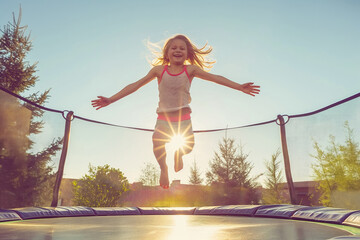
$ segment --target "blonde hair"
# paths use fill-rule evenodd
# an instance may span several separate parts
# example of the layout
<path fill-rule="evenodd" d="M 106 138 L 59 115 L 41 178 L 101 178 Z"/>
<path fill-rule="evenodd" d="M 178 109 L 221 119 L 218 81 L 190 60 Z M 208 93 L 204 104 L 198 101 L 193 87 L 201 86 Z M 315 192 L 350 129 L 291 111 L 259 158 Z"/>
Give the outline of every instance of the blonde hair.
<path fill-rule="evenodd" d="M 187 64 L 196 65 L 203 69 L 205 68 L 210 70 L 215 61 L 211 61 L 207 60 L 206 56 L 210 54 L 212 50 L 212 47 L 206 44 L 201 48 L 196 47 L 190 40 L 189 38 L 183 35 L 177 35 L 168 39 L 165 43 L 162 49 L 156 44 L 148 42 L 148 46 L 156 58 L 152 62 L 152 66 L 165 65 L 169 65 L 169 60 L 167 57 L 167 53 L 173 40 L 178 39 L 182 40 L 186 43 L 187 49 L 187 53 L 188 57 L 184 63 Z M 161 52 L 154 50 L 156 48 L 161 50 Z"/>

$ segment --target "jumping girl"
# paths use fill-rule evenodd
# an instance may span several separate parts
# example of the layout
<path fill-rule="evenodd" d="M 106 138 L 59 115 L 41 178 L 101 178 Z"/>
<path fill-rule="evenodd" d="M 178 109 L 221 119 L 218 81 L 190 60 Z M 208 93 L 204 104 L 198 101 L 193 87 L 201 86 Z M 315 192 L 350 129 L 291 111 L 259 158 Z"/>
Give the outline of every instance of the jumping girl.
<path fill-rule="evenodd" d="M 204 56 L 208 55 L 212 50 L 210 47 L 205 49 L 206 45 L 202 48 L 197 48 L 185 35 L 177 35 L 166 41 L 162 51 L 162 56 L 156 59 L 154 66 L 145 77 L 127 86 L 117 93 L 109 98 L 101 96 L 92 101 L 92 105 L 97 110 L 129 95 L 156 78 L 158 79 L 159 99 L 159 104 L 157 110 L 158 117 L 152 138 L 153 142 L 153 151 L 161 169 L 160 182 L 160 186 L 165 189 L 169 188 L 168 170 L 166 162 L 166 155 L 165 144 L 169 142 L 174 135 L 182 135 L 185 139 L 185 144 L 175 152 L 174 161 L 174 169 L 176 173 L 183 168 L 183 162 L 182 157 L 192 151 L 194 144 L 194 137 L 190 115 L 191 111 L 189 104 L 191 100 L 189 91 L 193 78 L 198 78 L 212 82 L 241 91 L 252 96 L 254 96 L 260 92 L 260 86 L 256 86 L 250 83 L 239 84 L 219 75 L 215 75 L 204 71 L 204 68 L 210 68 L 213 63 L 205 60 Z"/>

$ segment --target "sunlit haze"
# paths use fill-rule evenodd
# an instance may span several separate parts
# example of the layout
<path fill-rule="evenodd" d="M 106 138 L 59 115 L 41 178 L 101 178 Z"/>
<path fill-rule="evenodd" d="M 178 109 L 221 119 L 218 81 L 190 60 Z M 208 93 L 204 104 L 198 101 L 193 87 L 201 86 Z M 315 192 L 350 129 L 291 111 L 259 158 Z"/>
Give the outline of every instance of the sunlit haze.
<path fill-rule="evenodd" d="M 352 0 L 287 1 L 283 0 L 237 1 L 114 1 L 79 1 L 1 0 L 0 5 L 0 22 L 3 26 L 12 20 L 12 13 L 18 14 L 20 5 L 22 9 L 22 25 L 27 25 L 34 46 L 26 59 L 30 64 L 38 62 L 36 75 L 40 78 L 35 87 L 30 89 L 30 93 L 51 89 L 49 99 L 45 106 L 53 109 L 74 111 L 75 115 L 118 125 L 154 129 L 158 99 L 157 81 L 153 81 L 129 96 L 98 111 L 91 106 L 91 101 L 100 95 L 110 97 L 127 85 L 145 76 L 151 68 L 148 60 L 151 55 L 146 43 L 150 42 L 162 44 L 164 40 L 178 33 L 186 35 L 199 47 L 209 44 L 213 49 L 211 56 L 216 62 L 210 72 L 224 76 L 239 83 L 252 82 L 261 86 L 261 93 L 255 97 L 199 79 L 194 79 L 191 88 L 192 121 L 194 130 L 234 127 L 275 119 L 278 114 L 296 114 L 312 111 L 360 92 L 360 27 L 360 1 Z M 130 182 L 138 182 L 141 168 L 146 161 L 157 164 L 152 152 L 152 133 L 73 120 L 69 150 L 64 174 L 64 178 L 79 178 L 87 173 L 89 164 L 96 166 L 108 164 L 123 171 Z M 226 136 L 234 137 L 254 165 L 255 174 L 264 172 L 264 163 L 280 147 L 279 127 L 274 125 L 242 129 L 234 131 L 196 134 L 194 152 L 184 158 L 184 169 L 178 173 L 173 172 L 173 154 L 169 152 L 168 158 L 170 182 L 178 178 L 183 183 L 188 183 L 191 165 L 195 159 L 203 178 L 222 138 Z M 305 145 L 293 137 L 304 133 L 298 125 L 288 132 L 290 144 L 300 144 L 303 148 L 293 148 L 294 180 L 301 180 L 310 178 L 310 161 L 305 162 L 304 158 L 310 158 L 312 143 Z M 45 114 L 45 128 L 35 147 L 40 149 L 48 144 L 54 137 L 63 136 L 65 123 L 61 116 Z M 338 121 L 341 125 L 348 119 L 353 128 L 360 115 L 358 111 L 349 119 L 346 114 L 356 112 L 350 106 L 331 116 L 341 116 Z M 301 123 L 312 134 L 316 132 L 308 120 Z M 334 133 L 331 127 L 327 127 L 328 132 L 322 133 L 325 137 Z M 302 151 L 305 157 L 300 157 L 298 152 Z M 331 119 L 325 116 L 319 119 Z M 57 160 L 54 165 L 57 169 Z"/>

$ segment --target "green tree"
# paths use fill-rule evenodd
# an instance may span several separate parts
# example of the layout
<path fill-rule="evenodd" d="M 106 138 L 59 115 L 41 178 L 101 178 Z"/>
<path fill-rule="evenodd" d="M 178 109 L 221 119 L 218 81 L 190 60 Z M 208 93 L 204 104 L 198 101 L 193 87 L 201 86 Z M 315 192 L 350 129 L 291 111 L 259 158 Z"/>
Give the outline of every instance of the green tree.
<path fill-rule="evenodd" d="M 213 160 L 209 162 L 210 167 L 210 171 L 206 172 L 207 183 L 211 185 L 224 185 L 225 192 L 231 193 L 229 195 L 235 196 L 233 192 L 234 188 L 246 190 L 247 197 L 245 198 L 242 195 L 241 199 L 246 199 L 248 199 L 244 201 L 247 203 L 257 203 L 259 200 L 255 190 L 258 185 L 257 180 L 261 175 L 253 177 L 252 178 L 250 174 L 254 166 L 247 160 L 248 154 L 245 154 L 242 147 L 235 147 L 235 139 L 224 137 L 222 141 L 219 144 L 219 148 L 220 152 L 215 152 Z M 238 195 L 240 194 L 238 190 L 236 190 Z M 226 200 L 227 204 L 231 203 L 227 200 Z M 233 201 L 237 201 L 235 197 Z"/>
<path fill-rule="evenodd" d="M 215 152 L 215 155 L 213 159 L 209 164 L 211 169 L 206 174 L 208 184 L 215 183 L 223 183 L 229 186 L 239 186 L 248 188 L 257 185 L 255 181 L 259 177 L 251 178 L 250 173 L 254 166 L 249 162 L 247 160 L 248 154 L 245 154 L 241 145 L 239 148 L 235 146 L 235 139 L 224 137 L 222 143 L 219 143 L 219 148 L 220 152 Z"/>
<path fill-rule="evenodd" d="M 315 180 L 319 181 L 318 191 L 320 191 L 321 195 L 319 199 L 320 203 L 326 206 L 331 206 L 331 194 L 335 191 L 339 191 L 343 192 L 347 191 L 360 190 L 360 155 L 359 144 L 355 142 L 353 135 L 353 131 L 347 122 L 344 124 L 347 133 L 345 141 L 343 144 L 337 144 L 334 136 L 329 136 L 329 144 L 324 150 L 315 140 L 314 147 L 316 154 L 312 156 L 317 160 L 312 166 Z"/>
<path fill-rule="evenodd" d="M 53 169 L 49 164 L 52 158 L 60 148 L 62 139 L 57 138 L 40 152 L 34 153 L 32 148 L 34 143 L 30 138 L 33 135 L 41 133 L 44 123 L 41 119 L 43 115 L 43 110 L 26 103 L 21 104 L 19 100 L 14 99 L 3 93 L 0 100 L 2 104 L 0 108 L 1 124 L 2 130 L 0 140 L 0 207 L 8 208 L 49 204 L 51 200 L 52 184 L 54 178 Z M 27 26 L 21 26 L 21 8 L 18 19 L 13 13 L 13 21 L 4 26 L 0 40 L 0 86 L 17 94 L 19 94 L 33 87 L 38 79 L 35 75 L 36 71 L 36 63 L 31 65 L 25 60 L 28 53 L 32 48 L 32 44 L 30 40 L 30 35 L 26 34 Z M 39 105 L 44 105 L 49 96 L 49 89 L 41 94 L 37 93 L 30 94 L 27 98 L 35 103 Z"/>
<path fill-rule="evenodd" d="M 108 165 L 94 167 L 90 165 L 89 168 L 89 174 L 87 174 L 78 181 L 73 181 L 74 200 L 75 204 L 84 206 L 97 207 L 112 207 L 118 205 L 123 193 L 129 190 L 129 184 L 127 179 L 121 171 L 117 169 L 112 168 Z"/>
<path fill-rule="evenodd" d="M 144 185 L 150 186 L 154 186 L 159 185 L 160 172 L 159 167 L 158 167 L 154 164 L 150 162 L 149 162 L 147 163 L 146 163 L 144 168 L 141 171 L 141 173 L 139 181 Z"/>
<path fill-rule="evenodd" d="M 271 156 L 271 160 L 265 162 L 266 167 L 266 171 L 265 173 L 266 177 L 265 184 L 266 189 L 264 190 L 262 199 L 264 204 L 280 204 L 287 203 L 287 202 L 283 195 L 282 196 L 283 190 L 283 188 L 281 184 L 283 181 L 283 177 L 282 172 L 280 168 L 280 161 L 278 161 L 278 158 L 280 154 L 280 150 L 278 150 Z"/>
<path fill-rule="evenodd" d="M 202 184 L 203 180 L 201 177 L 201 174 L 199 168 L 198 168 L 195 160 L 193 161 L 193 165 L 190 169 L 190 173 L 189 182 L 194 185 L 198 185 Z"/>

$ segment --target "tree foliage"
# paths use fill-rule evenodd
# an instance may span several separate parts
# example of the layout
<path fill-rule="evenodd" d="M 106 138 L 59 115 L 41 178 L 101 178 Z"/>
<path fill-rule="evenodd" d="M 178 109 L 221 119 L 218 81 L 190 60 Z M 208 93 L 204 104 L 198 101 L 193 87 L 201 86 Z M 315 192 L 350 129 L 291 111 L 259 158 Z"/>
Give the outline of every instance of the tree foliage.
<path fill-rule="evenodd" d="M 189 182 L 194 185 L 198 185 L 202 184 L 203 180 L 201 177 L 201 174 L 199 168 L 198 168 L 195 160 L 194 159 L 193 165 L 190 169 L 190 173 Z"/>
<path fill-rule="evenodd" d="M 83 206 L 98 207 L 113 207 L 118 205 L 121 197 L 123 193 L 129 190 L 129 184 L 127 179 L 121 171 L 117 169 L 112 168 L 108 165 L 94 167 L 90 165 L 89 168 L 89 173 L 77 181 L 73 181 L 74 199 L 75 204 Z"/>
<path fill-rule="evenodd" d="M 15 14 L 13 14 L 13 21 L 8 23 L 1 32 L 3 34 L 0 40 L 0 73 L 1 85 L 7 89 L 15 93 L 21 93 L 35 85 L 38 77 L 34 75 L 36 72 L 36 67 L 37 63 L 30 65 L 25 59 L 27 54 L 32 48 L 32 44 L 30 40 L 30 35 L 26 35 L 27 26 L 21 26 L 21 8 L 18 19 L 15 18 Z"/>
<path fill-rule="evenodd" d="M 280 166 L 281 162 L 277 160 L 280 154 L 280 150 L 278 150 L 271 156 L 271 160 L 265 162 L 266 170 L 265 174 L 266 178 L 265 181 L 265 185 L 266 189 L 264 189 L 263 196 L 262 200 L 264 204 L 283 204 L 287 202 L 284 196 L 283 195 L 283 188 L 281 184 L 283 181 L 283 177 L 282 172 Z"/>
<path fill-rule="evenodd" d="M 146 163 L 144 168 L 141 171 L 140 179 L 139 180 L 143 185 L 150 186 L 154 186 L 159 185 L 160 173 L 159 167 L 158 167 L 154 164 L 150 162 L 149 162 L 147 163 Z"/>
<path fill-rule="evenodd" d="M 334 136 L 329 136 L 329 144 L 324 150 L 315 140 L 314 147 L 316 154 L 312 156 L 317 160 L 312 166 L 315 180 L 319 181 L 318 191 L 320 191 L 321 195 L 319 199 L 320 203 L 326 206 L 331 206 L 331 196 L 334 191 L 339 191 L 343 192 L 347 191 L 360 190 L 360 153 L 359 144 L 354 140 L 353 131 L 346 121 L 345 126 L 347 135 L 344 144 L 337 144 Z"/>
<path fill-rule="evenodd" d="M 1 126 L 0 145 L 0 207 L 8 208 L 49 204 L 50 200 L 54 176 L 52 172 L 52 167 L 48 165 L 52 158 L 60 148 L 62 140 L 60 138 L 54 139 L 52 143 L 39 152 L 34 153 L 32 148 L 34 144 L 30 137 L 34 134 L 40 133 L 44 123 L 41 119 L 43 115 L 43 110 L 26 103 L 21 104 L 18 99 L 13 98 L 2 92 L 0 98 L 0 122 Z M 38 79 L 35 75 L 36 71 L 36 63 L 31 65 L 25 60 L 28 53 L 32 48 L 32 44 L 30 40 L 30 35 L 26 34 L 27 26 L 21 26 L 21 9 L 17 20 L 13 13 L 13 21 L 4 26 L 0 40 L 0 86 L 1 86 L 15 93 L 19 94 L 33 87 Z M 27 98 L 39 105 L 44 105 L 49 96 L 49 89 L 41 94 L 37 93 L 30 94 Z"/>
<path fill-rule="evenodd" d="M 211 185 L 219 185 L 219 190 L 221 185 L 222 185 L 221 189 L 225 189 L 221 195 L 222 200 L 230 204 L 238 203 L 237 197 L 241 195 L 240 191 L 247 192 L 247 197 L 241 197 L 241 199 L 247 199 L 245 203 L 257 203 L 259 200 L 255 190 L 258 185 L 257 180 L 260 176 L 251 177 L 250 173 L 254 167 L 247 159 L 248 155 L 244 153 L 243 148 L 235 146 L 235 139 L 224 137 L 222 141 L 219 144 L 219 152 L 215 152 L 213 160 L 209 162 L 210 170 L 206 173 L 207 183 Z M 223 195 L 226 198 L 230 198 L 230 200 L 223 199 Z M 238 189 L 234 192 L 234 188 Z"/>
<path fill-rule="evenodd" d="M 229 186 L 237 186 L 249 188 L 253 187 L 257 185 L 255 180 L 258 179 L 250 176 L 251 171 L 254 167 L 251 163 L 247 161 L 248 154 L 245 154 L 242 147 L 235 147 L 235 139 L 224 137 L 222 143 L 219 143 L 219 148 L 220 152 L 215 152 L 213 160 L 209 162 L 210 170 L 206 174 L 208 184 L 217 183 L 223 183 Z"/>

